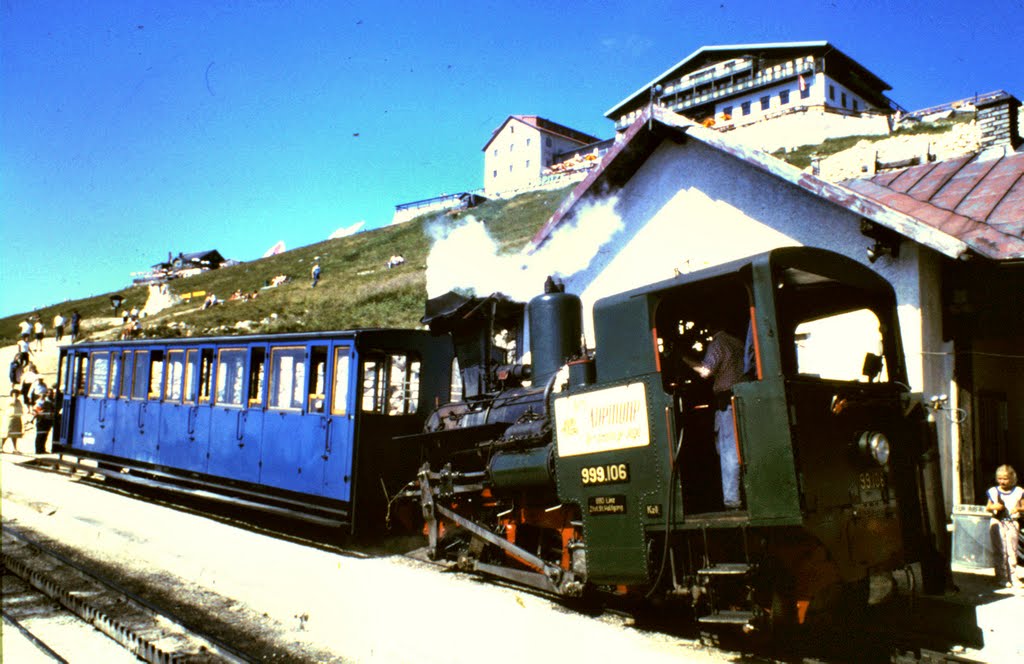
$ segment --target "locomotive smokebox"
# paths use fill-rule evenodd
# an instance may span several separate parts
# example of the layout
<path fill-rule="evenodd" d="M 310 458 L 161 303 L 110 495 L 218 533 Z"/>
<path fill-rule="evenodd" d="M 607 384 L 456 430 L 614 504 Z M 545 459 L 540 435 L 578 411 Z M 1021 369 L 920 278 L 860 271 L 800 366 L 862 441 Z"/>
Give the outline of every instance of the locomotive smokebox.
<path fill-rule="evenodd" d="M 552 289 L 530 301 L 528 308 L 533 385 L 542 386 L 570 359 L 580 355 L 582 347 L 582 303 L 578 296 Z"/>

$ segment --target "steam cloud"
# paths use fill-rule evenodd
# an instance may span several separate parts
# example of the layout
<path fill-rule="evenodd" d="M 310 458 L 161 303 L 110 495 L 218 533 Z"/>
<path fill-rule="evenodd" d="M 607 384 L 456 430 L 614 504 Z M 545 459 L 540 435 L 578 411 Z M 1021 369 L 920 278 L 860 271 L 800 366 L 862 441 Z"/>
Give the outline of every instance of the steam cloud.
<path fill-rule="evenodd" d="M 614 209 L 618 199 L 611 197 L 581 207 L 568 222 L 564 221 L 539 249 L 529 254 L 498 255 L 499 246 L 488 233 L 483 223 L 470 216 L 455 227 L 437 221 L 428 229 L 435 241 L 427 260 L 427 296 L 433 298 L 452 290 L 483 296 L 499 291 L 518 301 L 527 301 L 542 292 L 545 279 L 551 274 L 565 279 L 587 268 L 596 254 L 624 225 Z"/>

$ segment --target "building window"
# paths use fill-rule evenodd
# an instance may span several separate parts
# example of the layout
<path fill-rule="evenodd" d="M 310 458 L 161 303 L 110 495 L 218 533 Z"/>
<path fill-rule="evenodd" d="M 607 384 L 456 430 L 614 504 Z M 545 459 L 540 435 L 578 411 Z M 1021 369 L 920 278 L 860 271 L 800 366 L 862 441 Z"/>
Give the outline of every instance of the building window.
<path fill-rule="evenodd" d="M 509 150 L 510 152 L 514 151 L 514 143 L 510 143 L 509 146 Z"/>
<path fill-rule="evenodd" d="M 782 90 L 779 94 L 779 101 L 780 105 L 787 105 L 789 102 L 789 98 L 790 90 Z"/>
<path fill-rule="evenodd" d="M 530 160 L 526 160 L 525 165 L 525 166 L 528 170 L 530 166 Z"/>
<path fill-rule="evenodd" d="M 835 99 L 835 90 L 834 86 L 830 84 L 829 87 L 829 96 L 830 100 L 834 101 Z"/>
<path fill-rule="evenodd" d="M 510 133 L 514 133 L 514 125 L 509 125 Z"/>
<path fill-rule="evenodd" d="M 512 173 L 513 171 L 513 166 L 511 163 L 509 166 L 509 172 Z"/>
<path fill-rule="evenodd" d="M 811 87 L 807 86 L 801 90 L 801 95 L 800 95 L 802 99 L 806 99 L 810 97 L 810 88 Z"/>
<path fill-rule="evenodd" d="M 844 92 L 842 93 L 841 94 L 841 104 L 843 108 L 846 108 L 847 101 L 845 92 Z"/>
<path fill-rule="evenodd" d="M 762 96 L 760 99 L 760 107 L 762 111 L 767 111 L 770 107 L 770 96 Z"/>
<path fill-rule="evenodd" d="M 494 170 L 492 174 L 493 179 L 494 178 L 497 178 L 497 170 Z"/>
<path fill-rule="evenodd" d="M 726 118 L 727 119 L 731 118 L 732 114 L 733 108 L 732 106 L 727 106 L 722 109 L 722 113 Z"/>
<path fill-rule="evenodd" d="M 751 110 L 751 102 L 748 101 L 741 104 L 742 114 L 745 116 L 750 114 Z"/>
<path fill-rule="evenodd" d="M 498 155 L 498 148 L 495 148 L 493 153 L 496 158 Z"/>
<path fill-rule="evenodd" d="M 858 111 L 859 109 L 858 101 L 854 98 L 852 101 L 852 108 L 854 111 Z"/>
<path fill-rule="evenodd" d="M 546 144 L 547 146 L 551 146 L 552 144 L 552 138 L 550 137 L 546 137 Z"/>
<path fill-rule="evenodd" d="M 530 146 L 531 142 L 531 138 L 527 138 L 526 141 L 526 146 Z"/>

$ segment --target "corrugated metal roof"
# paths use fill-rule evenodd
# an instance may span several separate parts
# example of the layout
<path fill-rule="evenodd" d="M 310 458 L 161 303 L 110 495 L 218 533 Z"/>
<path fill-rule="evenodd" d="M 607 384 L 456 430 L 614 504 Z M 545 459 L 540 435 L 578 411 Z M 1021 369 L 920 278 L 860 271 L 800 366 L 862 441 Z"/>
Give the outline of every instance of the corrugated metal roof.
<path fill-rule="evenodd" d="M 1024 153 L 1019 152 L 992 158 L 984 158 L 984 153 L 879 174 L 871 178 L 849 180 L 843 185 L 886 206 L 915 218 L 940 231 L 962 241 L 979 254 L 995 260 L 1024 260 Z"/>

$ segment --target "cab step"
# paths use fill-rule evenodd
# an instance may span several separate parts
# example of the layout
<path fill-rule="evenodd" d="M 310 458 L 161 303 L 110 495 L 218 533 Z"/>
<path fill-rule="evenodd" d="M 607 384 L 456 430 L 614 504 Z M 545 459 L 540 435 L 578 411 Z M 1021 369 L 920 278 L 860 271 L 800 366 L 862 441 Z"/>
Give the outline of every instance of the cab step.
<path fill-rule="evenodd" d="M 698 576 L 741 576 L 749 574 L 754 570 L 754 566 L 746 563 L 720 563 L 698 570 Z"/>
<path fill-rule="evenodd" d="M 750 611 L 721 611 L 699 617 L 698 622 L 705 624 L 740 625 L 745 625 L 754 620 L 754 613 Z"/>

